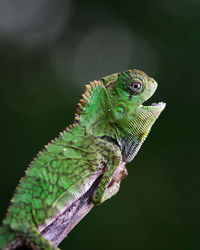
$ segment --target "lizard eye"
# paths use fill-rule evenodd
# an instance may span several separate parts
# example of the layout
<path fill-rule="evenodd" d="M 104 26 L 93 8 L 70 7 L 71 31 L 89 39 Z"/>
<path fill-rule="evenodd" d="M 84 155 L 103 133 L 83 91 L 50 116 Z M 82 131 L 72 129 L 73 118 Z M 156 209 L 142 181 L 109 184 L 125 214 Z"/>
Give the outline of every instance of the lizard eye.
<path fill-rule="evenodd" d="M 131 90 L 138 93 L 141 92 L 141 91 L 143 87 L 143 85 L 142 84 L 138 82 L 135 82 L 131 84 L 130 87 Z"/>

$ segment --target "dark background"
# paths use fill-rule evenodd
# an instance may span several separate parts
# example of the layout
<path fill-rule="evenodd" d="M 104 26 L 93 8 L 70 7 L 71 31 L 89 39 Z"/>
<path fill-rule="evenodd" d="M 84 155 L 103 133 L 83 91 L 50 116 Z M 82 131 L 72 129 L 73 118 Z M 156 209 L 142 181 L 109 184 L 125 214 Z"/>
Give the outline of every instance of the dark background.
<path fill-rule="evenodd" d="M 1 115 L 0 119 L 1 131 L 0 143 L 1 157 L 0 184 L 0 213 L 3 218 L 15 187 L 30 161 L 42 147 L 73 121 L 74 110 L 86 83 L 112 73 L 134 68 L 142 70 L 157 80 L 160 86 L 151 101 L 165 101 L 168 105 L 154 126 L 147 140 L 134 161 L 128 165 L 129 176 L 122 183 L 120 191 L 117 195 L 100 206 L 94 208 L 60 245 L 62 249 L 74 250 L 81 249 L 160 250 L 200 250 L 200 185 L 199 142 L 199 103 L 200 79 L 199 75 L 200 37 L 200 0 L 136 1 L 90 1 L 22 0 L 18 1 L 0 0 L 0 105 Z"/>

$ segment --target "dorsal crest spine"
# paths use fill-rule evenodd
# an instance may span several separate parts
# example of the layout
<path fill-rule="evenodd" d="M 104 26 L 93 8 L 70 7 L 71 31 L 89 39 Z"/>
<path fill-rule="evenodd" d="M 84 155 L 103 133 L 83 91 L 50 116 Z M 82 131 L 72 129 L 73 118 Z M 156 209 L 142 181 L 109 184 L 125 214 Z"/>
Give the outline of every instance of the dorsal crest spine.
<path fill-rule="evenodd" d="M 77 105 L 77 108 L 75 113 L 74 122 L 67 127 L 61 132 L 59 133 L 58 138 L 63 136 L 64 134 L 65 133 L 69 131 L 76 126 L 79 122 L 84 108 L 87 104 L 90 96 L 92 96 L 92 93 L 96 87 L 100 86 L 101 88 L 103 85 L 103 83 L 99 80 L 100 81 L 94 80 L 85 86 L 85 90 L 83 94 L 82 93 L 82 97 Z M 57 138 L 56 138 L 53 140 L 44 147 L 45 150 L 53 144 Z M 36 158 L 39 156 L 42 151 L 40 151 L 37 156 Z"/>
<path fill-rule="evenodd" d="M 102 88 L 103 84 L 101 81 L 99 81 L 95 80 L 91 82 L 85 86 L 85 90 L 83 94 L 82 95 L 82 100 L 81 98 L 78 104 L 77 103 L 77 108 L 75 114 L 75 123 L 79 122 L 80 119 L 84 108 L 87 104 L 90 96 L 92 95 L 92 93 L 96 87 L 101 86 Z"/>

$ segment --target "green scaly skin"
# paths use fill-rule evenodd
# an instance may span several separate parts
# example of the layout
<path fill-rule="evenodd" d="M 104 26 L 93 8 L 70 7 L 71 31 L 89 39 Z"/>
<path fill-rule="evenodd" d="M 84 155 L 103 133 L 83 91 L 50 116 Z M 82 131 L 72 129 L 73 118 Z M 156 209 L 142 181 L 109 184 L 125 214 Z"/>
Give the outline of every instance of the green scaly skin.
<path fill-rule="evenodd" d="M 64 211 L 64 209 L 77 199 L 81 197 L 92 185 L 91 178 L 97 171 L 104 169 L 104 173 L 96 192 L 93 196 L 93 200 L 94 204 L 99 204 L 116 194 L 119 189 L 119 181 L 114 180 L 117 169 L 123 163 L 132 161 L 149 132 L 153 124 L 165 107 L 165 103 L 160 103 L 149 106 L 144 106 L 141 104 L 151 97 L 157 88 L 157 82 L 142 72 L 137 70 L 130 70 L 122 73 L 118 73 L 105 77 L 101 80 L 92 82 L 86 86 L 86 90 L 78 104 L 74 123 L 61 133 L 57 139 L 46 145 L 44 150 L 40 152 L 30 165 L 20 182 L 11 201 L 6 217 L 0 230 L 0 249 L 7 249 L 14 245 L 18 242 L 22 242 L 36 249 L 59 249 L 43 237 L 39 232 L 43 228 L 48 225 Z"/>

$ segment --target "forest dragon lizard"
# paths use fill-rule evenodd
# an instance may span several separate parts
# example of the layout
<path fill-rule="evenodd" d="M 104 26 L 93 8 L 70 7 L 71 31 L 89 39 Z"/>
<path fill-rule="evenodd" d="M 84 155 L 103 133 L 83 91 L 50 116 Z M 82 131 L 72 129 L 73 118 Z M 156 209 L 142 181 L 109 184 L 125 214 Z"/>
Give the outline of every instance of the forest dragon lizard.
<path fill-rule="evenodd" d="M 74 123 L 61 132 L 57 138 L 48 144 L 44 148 L 31 163 L 24 176 L 17 187 L 6 216 L 0 229 L 0 249 L 11 249 L 17 244 L 25 244 L 33 249 L 59 249 L 40 234 L 41 229 L 53 222 L 64 210 L 68 206 L 73 202 L 81 197 L 91 186 L 95 180 L 93 177 L 97 171 L 102 171 L 102 177 L 98 186 L 92 197 L 93 204 L 100 204 L 117 193 L 119 189 L 121 179 L 115 177 L 118 169 L 121 165 L 125 169 L 124 176 L 126 175 L 125 163 L 132 161 L 148 134 L 153 124 L 165 107 L 165 103 L 155 103 L 149 106 L 141 105 L 152 96 L 157 87 L 156 81 L 149 77 L 144 73 L 136 69 L 126 71 L 122 73 L 116 73 L 105 77 L 101 80 L 91 82 L 86 86 L 86 90 L 77 106 Z"/>

